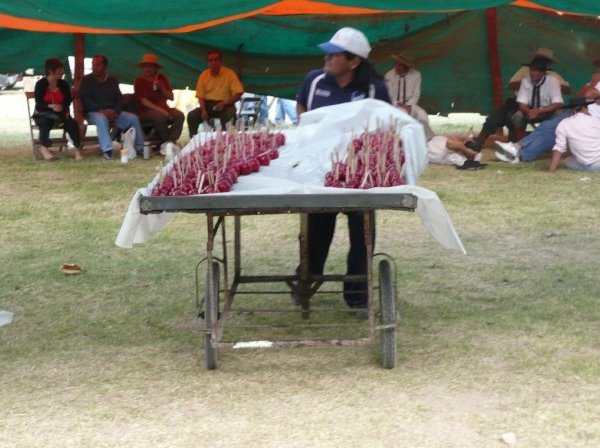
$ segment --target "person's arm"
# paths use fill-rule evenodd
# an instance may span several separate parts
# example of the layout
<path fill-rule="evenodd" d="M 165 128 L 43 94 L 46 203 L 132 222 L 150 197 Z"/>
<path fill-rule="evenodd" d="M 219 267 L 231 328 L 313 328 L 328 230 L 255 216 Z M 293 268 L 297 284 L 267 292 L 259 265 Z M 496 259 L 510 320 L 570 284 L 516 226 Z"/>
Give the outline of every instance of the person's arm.
<path fill-rule="evenodd" d="M 38 80 L 35 85 L 34 89 L 35 105 L 36 110 L 41 111 L 50 111 L 48 104 L 43 99 L 43 98 L 48 87 L 48 82 L 45 77 Z"/>
<path fill-rule="evenodd" d="M 551 162 L 548 167 L 548 171 L 551 172 L 555 172 L 557 168 L 561 158 L 562 154 L 561 152 L 554 150 L 552 152 L 552 157 Z"/>
<path fill-rule="evenodd" d="M 139 104 L 147 108 L 155 111 L 164 115 L 168 115 L 168 112 L 162 108 L 158 106 L 148 99 L 148 89 L 147 85 L 142 78 L 138 77 L 134 83 L 134 92 Z"/>
<path fill-rule="evenodd" d="M 171 102 L 174 98 L 173 90 L 166 76 L 161 74 L 159 74 L 157 79 L 158 81 L 158 85 L 161 92 L 166 99 L 167 100 L 171 100 Z"/>
<path fill-rule="evenodd" d="M 307 111 L 306 106 L 302 104 L 299 102 L 297 102 L 296 105 L 296 113 L 297 117 L 300 117 L 301 114 Z"/>
<path fill-rule="evenodd" d="M 229 84 L 230 96 L 226 99 L 218 103 L 213 109 L 218 111 L 223 110 L 228 107 L 234 105 L 241 97 L 244 92 L 244 89 L 237 75 L 234 71 L 230 71 L 228 77 L 229 75 Z"/>
<path fill-rule="evenodd" d="M 71 89 L 69 85 L 66 81 L 60 79 L 59 83 L 59 87 L 61 90 L 63 94 L 64 99 L 63 102 L 63 106 L 64 110 L 68 110 L 72 102 L 73 98 L 72 99 Z"/>
<path fill-rule="evenodd" d="M 410 88 L 408 94 L 407 92 L 408 99 L 404 105 L 410 106 L 417 105 L 420 99 L 421 91 L 421 86 L 422 78 L 420 72 L 414 70 L 410 84 L 409 83 Z"/>
<path fill-rule="evenodd" d="M 465 156 L 468 160 L 473 160 L 477 153 L 477 152 L 467 147 L 462 139 L 456 136 L 450 136 L 447 138 L 446 145 L 447 149 L 457 152 Z"/>
<path fill-rule="evenodd" d="M 564 119 L 557 127 L 555 133 L 556 138 L 552 153 L 552 159 L 548 169 L 549 172 L 553 172 L 557 169 L 560 159 L 562 155 L 567 149 L 567 137 L 565 129 L 566 124 L 569 119 Z"/>

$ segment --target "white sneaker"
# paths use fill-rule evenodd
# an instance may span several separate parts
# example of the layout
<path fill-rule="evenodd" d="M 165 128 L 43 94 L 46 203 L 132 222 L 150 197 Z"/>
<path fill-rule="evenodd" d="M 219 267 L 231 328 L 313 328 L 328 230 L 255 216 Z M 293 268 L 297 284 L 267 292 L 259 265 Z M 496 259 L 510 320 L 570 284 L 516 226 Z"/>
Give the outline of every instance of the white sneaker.
<path fill-rule="evenodd" d="M 518 157 L 520 151 L 520 147 L 515 144 L 516 143 L 508 142 L 504 143 L 502 142 L 496 141 L 495 140 L 494 145 L 498 152 L 500 152 L 512 157 Z"/>
<path fill-rule="evenodd" d="M 512 157 L 505 154 L 499 151 L 496 151 L 495 154 L 496 158 L 501 161 L 513 164 L 515 164 L 519 163 L 519 158 L 517 157 Z"/>

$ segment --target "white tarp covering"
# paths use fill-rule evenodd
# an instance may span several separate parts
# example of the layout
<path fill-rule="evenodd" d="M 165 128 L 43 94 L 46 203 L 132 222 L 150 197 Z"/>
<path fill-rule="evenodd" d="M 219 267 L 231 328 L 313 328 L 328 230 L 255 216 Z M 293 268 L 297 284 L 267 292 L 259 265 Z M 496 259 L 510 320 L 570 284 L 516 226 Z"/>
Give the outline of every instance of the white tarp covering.
<path fill-rule="evenodd" d="M 425 169 L 427 162 L 426 142 L 422 126 L 406 113 L 382 101 L 367 99 L 359 101 L 321 108 L 302 114 L 299 126 L 295 129 L 284 131 L 287 143 L 280 148 L 280 158 L 271 161 L 270 165 L 253 174 L 239 177 L 231 192 L 218 195 L 281 194 L 344 194 L 361 192 L 365 194 L 392 193 L 411 193 L 418 197 L 417 211 L 424 226 L 435 239 L 445 247 L 466 253 L 461 241 L 452 224 L 450 218 L 436 193 L 416 185 L 419 174 Z M 367 129 L 373 129 L 393 123 L 400 132 L 406 157 L 405 179 L 409 185 L 363 190 L 323 187 L 324 176 L 331 168 L 331 152 L 336 151 L 344 158 L 346 144 Z M 115 243 L 119 247 L 130 248 L 135 244 L 147 242 L 151 236 L 159 231 L 175 215 L 171 213 L 144 215 L 139 212 L 139 199 L 141 195 L 149 195 L 159 178 L 158 174 L 147 187 L 138 190 L 131 201 Z M 202 139 L 211 137 L 204 134 L 199 134 L 183 149 L 183 154 L 193 150 L 200 144 Z"/>

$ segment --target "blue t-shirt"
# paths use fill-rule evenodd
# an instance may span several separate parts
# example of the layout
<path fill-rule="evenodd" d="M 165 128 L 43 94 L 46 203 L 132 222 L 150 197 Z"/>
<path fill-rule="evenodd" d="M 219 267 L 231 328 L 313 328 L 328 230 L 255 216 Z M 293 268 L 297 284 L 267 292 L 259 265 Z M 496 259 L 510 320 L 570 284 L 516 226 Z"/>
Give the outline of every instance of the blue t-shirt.
<path fill-rule="evenodd" d="M 318 69 L 309 72 L 305 78 L 296 98 L 298 102 L 308 110 L 313 110 L 321 107 L 333 105 L 364 99 L 370 96 L 357 89 L 358 86 L 353 82 L 345 87 L 339 87 L 334 78 L 325 74 L 323 69 Z M 374 88 L 374 98 L 391 103 L 386 85 L 382 79 L 375 78 L 371 81 Z M 311 87 L 316 79 L 316 84 L 312 90 Z"/>

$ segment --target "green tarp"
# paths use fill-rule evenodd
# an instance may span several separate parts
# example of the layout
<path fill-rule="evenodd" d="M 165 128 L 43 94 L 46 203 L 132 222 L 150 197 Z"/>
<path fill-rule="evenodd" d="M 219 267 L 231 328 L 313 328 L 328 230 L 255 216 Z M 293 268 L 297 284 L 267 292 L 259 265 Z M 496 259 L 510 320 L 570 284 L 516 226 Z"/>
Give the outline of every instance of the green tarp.
<path fill-rule="evenodd" d="M 466 8 L 475 10 L 455 13 L 332 15 L 271 16 L 261 14 L 188 33 L 168 34 L 89 34 L 85 36 L 86 55 L 106 54 L 110 61 L 109 69 L 121 82 L 131 83 L 139 71 L 134 65 L 144 53 L 152 52 L 157 54 L 174 86 L 194 88 L 198 73 L 205 68 L 205 53 L 210 47 L 223 50 L 226 64 L 239 72 L 247 91 L 282 96 L 293 97 L 305 73 L 322 65 L 322 54 L 316 45 L 329 39 L 335 30 L 343 26 L 354 26 L 365 32 L 373 45 L 372 59 L 381 73 L 391 68 L 393 60 L 388 55 L 406 48 L 414 55 L 423 77 L 422 104 L 430 113 L 468 111 L 488 113 L 492 107 L 492 92 L 485 7 L 509 3 L 502 1 L 477 1 L 471 0 L 406 2 L 345 0 L 328 2 L 335 5 L 389 9 L 415 9 Z M 529 59 L 529 52 L 539 47 L 553 48 L 558 61 L 554 67 L 576 88 L 588 80 L 593 69 L 591 61 L 600 56 L 600 22 L 596 16 L 570 16 L 508 6 L 498 7 L 498 48 L 504 85 L 518 67 Z M 100 7 L 96 18 L 86 16 L 92 3 L 84 1 L 76 9 L 71 2 L 63 1 L 49 3 L 18 1 L 0 5 L 0 13 L 25 14 L 27 5 L 46 13 L 27 16 L 50 19 L 49 7 L 68 18 L 72 24 L 95 26 L 110 24 L 111 28 L 125 26 L 124 14 L 131 22 L 128 27 L 162 28 L 193 23 L 193 18 L 180 5 L 198 10 L 198 2 L 177 2 L 177 9 L 166 18 L 157 18 L 145 12 L 160 10 L 157 2 L 149 1 L 142 15 L 134 14 L 132 0 L 129 12 L 124 9 L 125 2 L 115 0 L 111 2 L 94 2 L 100 6 L 110 3 L 115 21 L 108 20 Z M 1 52 L 0 72 L 20 71 L 33 66 L 39 73 L 45 58 L 53 56 L 63 58 L 73 54 L 73 35 L 58 33 L 42 33 L 0 29 Z M 202 12 L 202 19 L 224 17 L 230 13 L 242 13 L 274 2 L 239 2 L 219 1 Z M 551 7 L 588 11 L 599 9 L 600 2 L 545 0 L 537 3 Z M 68 15 L 68 5 L 78 11 Z"/>

